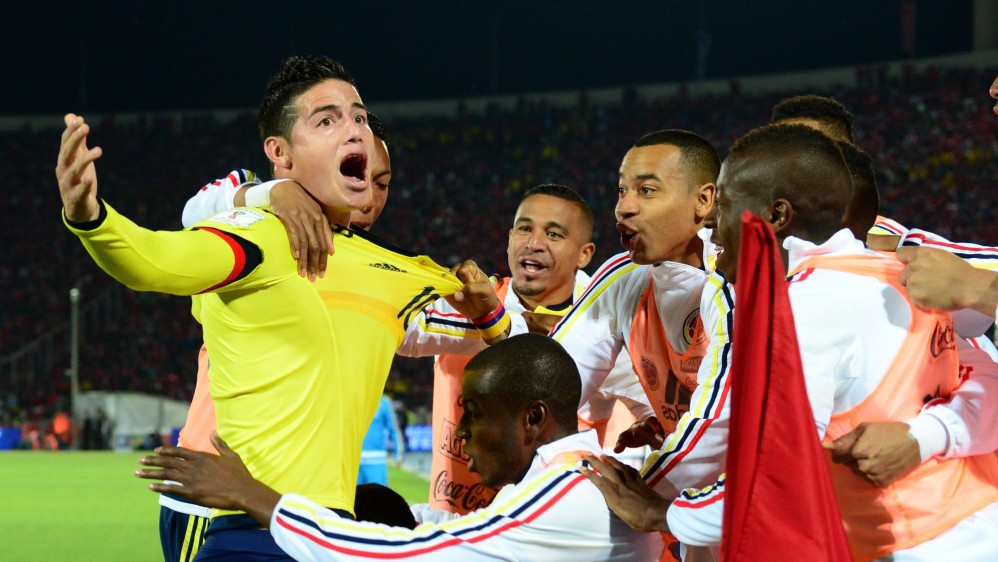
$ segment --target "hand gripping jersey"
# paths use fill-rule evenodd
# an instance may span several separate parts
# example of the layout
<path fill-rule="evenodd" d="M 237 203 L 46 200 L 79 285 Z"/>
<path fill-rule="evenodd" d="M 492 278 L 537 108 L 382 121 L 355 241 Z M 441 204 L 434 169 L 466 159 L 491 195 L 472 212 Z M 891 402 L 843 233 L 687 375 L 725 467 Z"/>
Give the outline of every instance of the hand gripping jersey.
<path fill-rule="evenodd" d="M 429 504 L 432 508 L 462 514 L 488 506 L 496 492 L 482 485 L 479 475 L 467 471 L 468 458 L 463 451 L 461 440 L 456 437 L 457 425 L 464 411 L 460 403 L 462 375 L 467 364 L 482 345 L 478 330 L 468 320 L 442 300 L 424 310 L 410 331 L 419 331 L 405 347 L 405 354 L 438 352 L 434 366 L 432 425 L 433 430 Z M 526 331 L 520 313 L 526 311 L 519 298 L 511 288 L 512 278 L 494 279 L 493 286 L 506 311 L 512 315 L 515 324 L 522 324 L 519 330 Z M 589 279 L 586 273 L 579 271 L 576 276 L 574 297 L 578 297 Z M 470 339 L 473 344 L 468 350 L 463 349 L 462 339 Z M 554 314 L 565 313 L 567 309 L 546 311 Z"/>
<path fill-rule="evenodd" d="M 76 232 L 100 266 L 131 288 L 177 294 L 203 293 L 194 309 L 200 317 L 211 359 L 210 391 L 216 408 L 217 431 L 241 455 L 254 477 L 280 492 L 294 490 L 325 506 L 352 511 L 354 485 L 359 463 L 361 441 L 381 395 L 395 349 L 401 342 L 408 322 L 428 303 L 461 287 L 459 281 L 428 258 L 400 252 L 357 232 L 339 228 L 334 232 L 337 251 L 330 259 L 329 275 L 314 282 L 299 277 L 283 225 L 267 211 L 237 208 L 201 222 L 190 232 L 152 232 L 138 227 L 108 207 L 107 218 L 94 229 Z"/>
<path fill-rule="evenodd" d="M 873 486 L 846 466 L 829 461 L 828 465 L 854 556 L 858 560 L 868 560 L 927 541 L 998 499 L 998 458 L 993 453 L 958 459 L 930 459 L 894 484 L 882 488 Z M 909 302 L 911 318 L 908 334 L 880 382 L 862 403 L 832 415 L 825 435 L 830 441 L 847 433 L 865 421 L 905 421 L 915 416 L 927 402 L 939 398 L 948 399 L 960 381 L 955 333 L 948 314 L 919 310 Z M 904 294 L 898 278 L 904 265 L 895 260 L 878 256 L 819 256 L 806 259 L 797 267 L 799 271 L 811 268 L 840 271 L 874 278 Z"/>

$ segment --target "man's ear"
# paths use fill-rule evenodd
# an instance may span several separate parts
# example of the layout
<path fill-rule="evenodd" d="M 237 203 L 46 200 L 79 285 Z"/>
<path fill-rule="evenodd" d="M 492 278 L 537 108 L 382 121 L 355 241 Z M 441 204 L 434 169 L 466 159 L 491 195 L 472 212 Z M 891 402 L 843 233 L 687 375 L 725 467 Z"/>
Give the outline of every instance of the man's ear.
<path fill-rule="evenodd" d="M 594 255 L 595 249 L 595 244 L 591 242 L 588 242 L 581 247 L 578 260 L 577 261 L 577 269 L 583 269 L 588 265 Z"/>
<path fill-rule="evenodd" d="M 791 226 L 794 218 L 794 210 L 791 203 L 787 199 L 779 198 L 772 202 L 770 206 L 770 219 L 769 221 L 772 225 L 776 234 L 779 235 L 786 232 Z"/>
<path fill-rule="evenodd" d="M 715 200 L 717 191 L 716 184 L 712 183 L 706 183 L 696 188 L 696 192 L 695 213 L 698 221 L 704 221 L 714 212 Z"/>
<path fill-rule="evenodd" d="M 525 435 L 529 438 L 535 437 L 541 433 L 551 420 L 551 413 L 547 404 L 541 401 L 534 401 L 526 408 L 523 419 Z"/>
<path fill-rule="evenodd" d="M 279 170 L 290 171 L 293 165 L 288 141 L 282 137 L 276 136 L 270 136 L 265 139 L 264 144 L 264 150 L 267 157 L 273 165 L 275 177 L 283 177 L 279 174 Z"/>

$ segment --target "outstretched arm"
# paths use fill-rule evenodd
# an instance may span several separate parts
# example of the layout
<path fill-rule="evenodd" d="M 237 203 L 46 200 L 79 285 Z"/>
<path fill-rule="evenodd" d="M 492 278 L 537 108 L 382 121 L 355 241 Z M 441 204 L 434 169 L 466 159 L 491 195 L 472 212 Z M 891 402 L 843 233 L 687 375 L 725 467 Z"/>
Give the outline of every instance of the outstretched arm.
<path fill-rule="evenodd" d="M 102 154 L 102 150 L 99 146 L 88 150 L 86 141 L 90 130 L 83 117 L 71 113 L 64 116 L 66 127 L 62 135 L 60 150 L 57 161 L 56 173 L 66 218 L 73 223 L 83 223 L 95 220 L 99 217 L 100 207 L 97 197 L 97 178 L 95 162 Z"/>
<path fill-rule="evenodd" d="M 141 458 L 139 462 L 144 465 L 158 468 L 139 469 L 134 472 L 138 478 L 175 481 L 181 484 L 152 483 L 148 489 L 158 493 L 170 493 L 186 498 L 195 503 L 209 507 L 245 511 L 265 527 L 269 527 L 272 514 L 280 499 L 280 494 L 252 477 L 238 454 L 231 449 L 217 434 L 213 434 L 211 440 L 219 454 L 202 453 L 178 447 L 160 447 L 155 450 L 155 455 Z"/>

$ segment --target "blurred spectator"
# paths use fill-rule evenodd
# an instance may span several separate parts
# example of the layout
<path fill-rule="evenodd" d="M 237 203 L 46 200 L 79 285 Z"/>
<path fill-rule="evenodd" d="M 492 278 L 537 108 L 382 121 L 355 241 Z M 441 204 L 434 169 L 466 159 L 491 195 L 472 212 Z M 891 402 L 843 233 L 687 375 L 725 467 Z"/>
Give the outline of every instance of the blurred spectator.
<path fill-rule="evenodd" d="M 621 154 L 641 135 L 656 129 L 687 128 L 706 136 L 724 155 L 731 142 L 749 129 L 767 122 L 773 104 L 798 90 L 757 96 L 740 91 L 735 104 L 729 96 L 680 97 L 649 100 L 628 94 L 620 104 L 600 106 L 582 96 L 572 108 L 522 100 L 510 111 L 491 106 L 482 115 L 461 111 L 454 117 L 401 119 L 386 123 L 393 132 L 393 198 L 373 231 L 399 245 L 426 253 L 444 265 L 476 256 L 485 271 L 506 274 L 506 263 L 487 261 L 506 245 L 507 225 L 500 219 L 513 215 L 521 190 L 551 180 L 577 187 L 596 215 L 594 267 L 620 249 L 612 213 L 616 201 L 617 169 Z M 998 246 L 998 197 L 993 196 L 998 170 L 998 123 L 984 94 L 996 70 L 933 69 L 895 80 L 874 69 L 857 69 L 859 88 L 813 92 L 838 98 L 853 112 L 857 144 L 874 156 L 884 214 L 910 227 L 924 227 L 952 239 Z M 5 253 L 0 269 L 0 356 L 7 356 L 67 320 L 69 287 L 81 286 L 83 306 L 110 286 L 109 278 L 97 269 L 60 223 L 50 195 L 56 131 L 0 131 L 0 175 L 8 202 L 15 208 L 0 236 Z M 227 121 L 147 115 L 127 123 L 108 115 L 95 128 L 94 143 L 103 147 L 101 191 L 110 203 L 141 224 L 155 228 L 178 228 L 183 204 L 198 187 L 239 165 L 266 174 L 251 113 Z M 191 318 L 189 299 L 124 291 L 121 313 L 88 333 L 81 345 L 81 390 L 139 391 L 188 400 L 192 394 L 200 328 Z M 48 379 L 9 390 L 34 422 L 51 416 L 69 394 L 64 350 L 56 349 L 59 358 Z M 430 405 L 432 370 L 426 361 L 398 359 L 387 389 L 415 414 Z M 25 231 L 46 245 L 22 243 Z"/>

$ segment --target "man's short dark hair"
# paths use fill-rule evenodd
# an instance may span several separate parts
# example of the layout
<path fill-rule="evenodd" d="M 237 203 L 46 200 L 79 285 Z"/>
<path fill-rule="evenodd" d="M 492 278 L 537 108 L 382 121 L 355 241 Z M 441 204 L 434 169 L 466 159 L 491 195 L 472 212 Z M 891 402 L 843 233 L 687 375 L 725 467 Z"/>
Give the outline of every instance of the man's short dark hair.
<path fill-rule="evenodd" d="M 383 524 L 395 527 L 402 527 L 413 530 L 417 524 L 408 504 L 402 496 L 390 488 L 374 483 L 367 483 L 356 486 L 355 509 L 355 516 L 357 521 L 364 521 Z"/>
<path fill-rule="evenodd" d="M 853 116 L 843 104 L 834 99 L 811 94 L 786 98 L 780 101 L 772 110 L 771 123 L 779 123 L 786 120 L 797 119 L 807 119 L 816 121 L 820 124 L 824 133 L 836 140 L 846 140 L 853 143 L 852 124 Z"/>
<path fill-rule="evenodd" d="M 355 86 L 354 79 L 341 64 L 326 56 L 308 57 L 293 56 L 284 60 L 281 69 L 271 77 L 266 86 L 258 115 L 258 128 L 261 140 L 274 136 L 289 139 L 291 130 L 298 116 L 295 101 L 300 95 L 315 85 L 330 79 L 339 79 Z"/>
<path fill-rule="evenodd" d="M 579 193 L 573 188 L 567 185 L 550 183 L 548 184 L 540 184 L 526 191 L 520 201 L 521 203 L 528 198 L 535 195 L 545 195 L 565 200 L 577 206 L 582 214 L 583 222 L 583 226 L 588 235 L 585 240 L 591 240 L 594 221 L 592 210 Z"/>
<path fill-rule="evenodd" d="M 772 201 L 779 198 L 787 199 L 795 207 L 794 222 L 798 237 L 816 243 L 822 243 L 843 227 L 843 220 L 853 195 L 851 177 L 840 150 L 832 139 L 818 130 L 799 124 L 770 124 L 753 130 L 737 140 L 730 149 L 728 160 L 742 158 L 749 154 L 760 159 L 758 180 L 752 186 L 758 194 Z"/>
<path fill-rule="evenodd" d="M 466 370 L 488 371 L 488 388 L 482 389 L 483 394 L 494 396 L 505 402 L 511 412 L 519 411 L 534 401 L 542 401 L 548 405 L 555 421 L 562 430 L 575 434 L 578 424 L 577 412 L 581 398 L 581 377 L 573 359 L 558 342 L 548 337 L 537 334 L 523 334 L 509 338 L 487 348 L 474 357 L 467 365 Z"/>
<path fill-rule="evenodd" d="M 634 143 L 633 147 L 642 147 L 658 145 L 671 145 L 680 149 L 680 160 L 684 170 L 690 181 L 690 189 L 700 185 L 716 182 L 720 168 L 720 160 L 714 146 L 701 136 L 689 131 L 678 129 L 667 129 L 644 135 Z"/>
<path fill-rule="evenodd" d="M 368 111 L 368 124 L 374 136 L 383 141 L 386 145 L 390 145 L 390 139 L 381 119 L 376 115 Z"/>
<path fill-rule="evenodd" d="M 853 196 L 852 201 L 846 214 L 844 226 L 850 229 L 859 240 L 865 240 L 867 232 L 874 226 L 879 210 L 879 194 L 872 159 L 867 153 L 854 144 L 838 140 L 836 144 L 841 151 L 852 178 L 853 186 Z"/>

